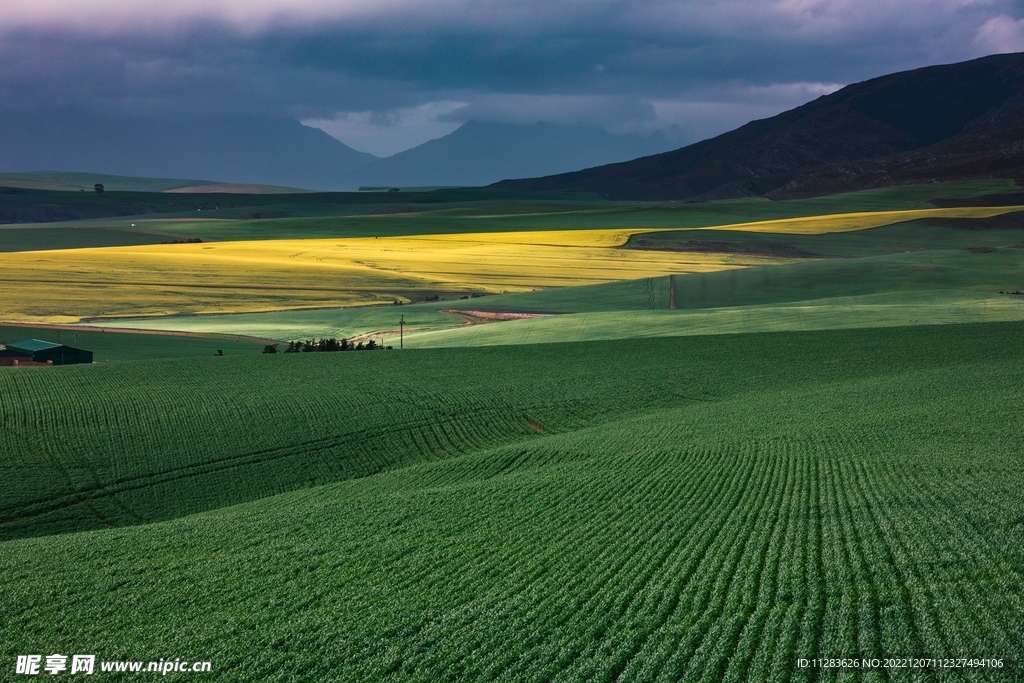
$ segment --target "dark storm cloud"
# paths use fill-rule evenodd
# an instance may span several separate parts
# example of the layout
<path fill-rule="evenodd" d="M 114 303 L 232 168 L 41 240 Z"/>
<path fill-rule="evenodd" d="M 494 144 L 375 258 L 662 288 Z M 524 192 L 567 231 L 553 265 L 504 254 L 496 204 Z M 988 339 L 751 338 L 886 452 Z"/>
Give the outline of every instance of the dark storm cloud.
<path fill-rule="evenodd" d="M 441 100 L 456 103 L 445 116 L 453 120 L 472 116 L 521 121 L 546 112 L 610 126 L 666 124 L 665 111 L 714 112 L 712 104 L 738 106 L 731 116 L 741 119 L 744 102 L 752 116 L 782 109 L 841 84 L 903 69 L 1024 48 L 1024 23 L 1019 3 L 999 0 L 907 0 L 903 2 L 824 0 L 646 2 L 607 0 L 564 2 L 319 2 L 315 0 L 179 3 L 169 7 L 139 9 L 138 3 L 116 0 L 77 3 L 45 0 L 28 8 L 0 8 L 0 106 L 13 109 L 82 108 L 98 112 L 170 117 L 246 113 L 328 119 L 349 112 L 372 112 L 368 126 L 401 126 L 403 109 Z"/>

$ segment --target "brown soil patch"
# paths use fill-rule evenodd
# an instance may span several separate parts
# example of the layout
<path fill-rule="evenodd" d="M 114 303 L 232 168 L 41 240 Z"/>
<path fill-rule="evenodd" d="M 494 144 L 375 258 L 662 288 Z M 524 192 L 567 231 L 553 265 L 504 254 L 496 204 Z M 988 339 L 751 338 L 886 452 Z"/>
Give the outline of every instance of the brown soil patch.
<path fill-rule="evenodd" d="M 380 215 L 401 214 L 422 212 L 431 210 L 431 207 L 401 206 L 391 206 L 387 207 L 381 207 L 368 211 L 366 215 Z"/>
<path fill-rule="evenodd" d="M 405 326 L 404 331 L 408 332 L 430 330 L 448 329 L 452 327 L 475 325 L 502 321 L 544 317 L 549 317 L 555 314 L 539 313 L 507 312 L 475 311 L 448 309 L 439 309 L 437 312 L 459 316 L 464 320 L 459 326 L 442 325 L 420 326 Z M 398 328 L 393 328 L 373 331 L 354 336 L 348 341 L 355 342 L 364 341 L 374 338 L 399 336 L 402 331 Z"/>
<path fill-rule="evenodd" d="M 438 310 L 443 313 L 456 315 L 462 317 L 466 321 L 465 324 L 479 324 L 503 321 L 545 317 L 549 317 L 554 314 L 542 313 L 508 312 L 502 311 L 485 311 L 452 309 Z"/>
<path fill-rule="evenodd" d="M 532 420 L 526 418 L 527 425 L 534 431 L 543 434 L 549 433 L 544 427 Z"/>

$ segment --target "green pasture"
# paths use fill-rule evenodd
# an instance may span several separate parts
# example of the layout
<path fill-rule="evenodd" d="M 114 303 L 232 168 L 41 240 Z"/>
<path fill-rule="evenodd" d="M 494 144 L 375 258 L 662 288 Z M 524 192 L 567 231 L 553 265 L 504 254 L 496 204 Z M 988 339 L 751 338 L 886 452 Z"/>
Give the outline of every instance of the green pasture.
<path fill-rule="evenodd" d="M 449 207 L 443 205 L 410 204 L 408 213 L 385 213 L 374 215 L 315 216 L 226 222 L 183 223 L 165 226 L 165 230 L 188 236 L 211 240 L 231 240 L 387 236 L 430 234 L 617 228 L 700 228 L 734 223 L 850 212 L 929 208 L 928 199 L 965 197 L 1021 191 L 1011 180 L 992 180 L 880 189 L 810 199 L 775 202 L 760 198 L 694 203 L 654 203 L 590 201 L 540 201 L 527 195 L 519 199 L 490 200 Z"/>
<path fill-rule="evenodd" d="M 519 193 L 486 189 L 442 189 L 417 193 L 167 194 L 149 192 L 105 192 L 103 195 L 70 193 L 0 195 L 0 209 L 7 203 L 74 210 L 74 200 L 87 201 L 98 206 L 84 208 L 82 219 L 56 221 L 0 231 L 0 251 L 59 248 L 63 242 L 71 247 L 149 244 L 174 239 L 202 238 L 209 241 L 440 234 L 601 228 L 700 228 L 733 223 L 846 212 L 929 208 L 928 200 L 1020 192 L 1020 188 L 1012 180 L 963 181 L 857 192 L 802 200 L 770 201 L 762 198 L 690 203 L 609 202 L 590 196 L 569 193 Z M 730 233 L 724 239 L 765 241 L 764 235 L 750 239 Z M 87 210 L 107 210 L 108 217 L 90 217 Z M 704 235 L 693 239 L 723 239 L 721 235 Z M 61 231 L 42 235 L 37 231 Z"/>
<path fill-rule="evenodd" d="M 1024 323 L 1000 323 L 396 352 L 208 358 L 0 373 L 0 516 L 5 541 L 0 542 L 0 661 L 27 653 L 96 653 L 99 660 L 210 659 L 216 680 L 530 681 L 1015 680 L 1024 648 L 1024 518 L 1021 399 Z M 897 674 L 801 670 L 797 658 L 911 656 L 998 658 L 1003 668 Z"/>
<path fill-rule="evenodd" d="M 264 342 L 243 337 L 220 335 L 198 336 L 177 336 L 99 331 L 88 328 L 64 329 L 60 330 L 36 327 L 26 327 L 14 325 L 0 325 L 0 344 L 13 343 L 30 339 L 36 339 L 78 347 L 94 352 L 94 362 L 145 360 L 164 358 L 177 358 L 215 355 L 219 350 L 225 355 L 262 353 Z M 1 371 L 22 371 L 2 367 Z"/>
<path fill-rule="evenodd" d="M 748 306 L 683 310 L 616 310 L 562 315 L 464 327 L 417 331 L 407 334 L 404 341 L 406 348 L 512 345 L 679 336 L 738 334 L 774 331 L 792 331 L 1009 321 L 1024 321 L 1024 296 L 990 295 L 951 290 L 932 290 L 917 292 L 900 292 Z"/>

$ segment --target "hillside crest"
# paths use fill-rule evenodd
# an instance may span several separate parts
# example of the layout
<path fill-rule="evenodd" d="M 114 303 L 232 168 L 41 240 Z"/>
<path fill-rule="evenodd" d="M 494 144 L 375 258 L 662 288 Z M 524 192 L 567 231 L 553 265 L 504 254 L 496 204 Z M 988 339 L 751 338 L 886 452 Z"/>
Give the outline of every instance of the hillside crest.
<path fill-rule="evenodd" d="M 802 106 L 767 119 L 753 121 L 731 132 L 673 151 L 621 163 L 539 178 L 502 181 L 495 186 L 521 190 L 580 190 L 596 192 L 612 200 L 701 200 L 759 196 L 790 198 L 917 183 L 987 178 L 1024 178 L 1024 53 L 996 55 L 961 63 L 923 68 L 889 75 L 850 85 Z"/>

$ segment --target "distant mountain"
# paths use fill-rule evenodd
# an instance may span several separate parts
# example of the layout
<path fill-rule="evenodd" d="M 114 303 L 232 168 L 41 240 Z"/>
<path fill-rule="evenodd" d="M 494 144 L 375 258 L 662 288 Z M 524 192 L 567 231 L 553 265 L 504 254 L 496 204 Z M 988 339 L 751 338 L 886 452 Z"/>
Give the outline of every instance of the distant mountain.
<path fill-rule="evenodd" d="M 496 183 L 498 187 L 527 190 L 586 190 L 614 199 L 708 199 L 749 196 L 792 197 L 921 182 L 996 177 L 1024 179 L 1024 54 L 1009 54 L 898 73 L 855 84 L 774 117 L 753 122 L 721 136 L 666 153 L 560 175 Z"/>
<path fill-rule="evenodd" d="M 155 178 L 208 178 L 222 182 L 284 186 L 323 190 L 349 189 L 347 173 L 377 159 L 375 156 L 354 150 L 320 130 L 305 126 L 294 120 L 245 117 L 210 119 L 187 122 L 165 122 L 136 118 L 106 118 L 78 111 L 66 110 L 41 114 L 0 113 L 0 172 L 72 171 Z"/>
<path fill-rule="evenodd" d="M 568 127 L 542 122 L 527 125 L 474 121 L 469 121 L 451 134 L 374 162 L 353 172 L 350 176 L 354 185 L 371 186 L 469 186 L 486 185 L 502 179 L 557 173 L 659 152 L 672 147 L 664 136 L 616 136 L 598 127 L 584 126 Z"/>

